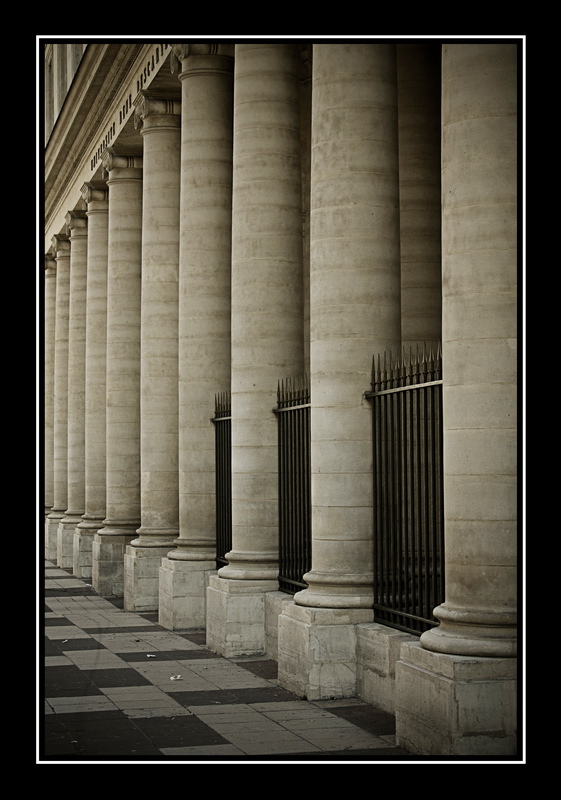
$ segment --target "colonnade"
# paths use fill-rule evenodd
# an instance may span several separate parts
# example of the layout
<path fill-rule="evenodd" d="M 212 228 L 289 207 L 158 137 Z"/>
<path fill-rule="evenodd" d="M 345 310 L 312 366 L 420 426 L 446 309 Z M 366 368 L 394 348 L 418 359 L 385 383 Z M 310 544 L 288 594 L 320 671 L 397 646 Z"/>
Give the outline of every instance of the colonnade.
<path fill-rule="evenodd" d="M 414 342 L 443 338 L 447 601 L 435 612 L 442 625 L 410 646 L 404 669 L 439 676 L 447 670 L 421 655 L 508 660 L 516 653 L 516 46 L 508 44 L 397 45 L 391 44 L 286 44 L 174 45 L 172 58 L 178 77 L 176 94 L 141 92 L 134 102 L 135 122 L 142 140 L 142 156 L 112 148 L 103 153 L 104 180 L 80 186 L 82 203 L 68 213 L 66 229 L 55 237 L 45 263 L 45 556 L 91 580 L 100 595 L 123 595 L 126 610 L 159 611 L 160 621 L 168 629 L 206 628 L 208 646 L 227 657 L 267 652 L 267 600 L 278 588 L 276 391 L 278 379 L 309 373 L 311 392 L 312 568 L 304 577 L 309 587 L 284 602 L 277 621 L 280 683 L 308 696 L 351 692 L 356 626 L 374 624 L 373 589 L 371 415 L 366 399 L 372 355 Z M 220 391 L 232 391 L 232 549 L 223 568 L 215 570 L 213 401 Z M 405 714 L 418 723 L 421 713 L 410 695 Z"/>

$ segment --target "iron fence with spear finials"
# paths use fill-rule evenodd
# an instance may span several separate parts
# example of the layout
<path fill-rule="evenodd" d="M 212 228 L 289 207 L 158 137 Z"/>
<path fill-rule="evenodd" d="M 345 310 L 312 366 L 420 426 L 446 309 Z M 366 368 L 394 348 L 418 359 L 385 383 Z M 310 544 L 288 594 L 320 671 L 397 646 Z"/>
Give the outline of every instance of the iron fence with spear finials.
<path fill-rule="evenodd" d="M 372 402 L 374 503 L 374 602 L 375 620 L 392 627 L 418 634 L 438 624 L 431 611 L 444 600 L 444 538 L 442 440 L 442 358 L 440 345 L 425 345 L 395 357 L 389 352 L 373 358 L 371 390 L 364 394 Z"/>
<path fill-rule="evenodd" d="M 277 407 L 273 409 L 278 421 L 279 548 L 279 590 L 291 594 L 307 587 L 302 576 L 311 569 L 311 513 L 310 454 L 310 393 L 307 375 L 279 380 L 277 392 Z"/>
<path fill-rule="evenodd" d="M 218 569 L 228 563 L 225 556 L 232 548 L 232 506 L 231 483 L 231 397 L 230 392 L 222 392 L 215 395 L 215 414 L 212 420 L 215 427 L 215 456 L 216 526 L 216 568 Z"/>

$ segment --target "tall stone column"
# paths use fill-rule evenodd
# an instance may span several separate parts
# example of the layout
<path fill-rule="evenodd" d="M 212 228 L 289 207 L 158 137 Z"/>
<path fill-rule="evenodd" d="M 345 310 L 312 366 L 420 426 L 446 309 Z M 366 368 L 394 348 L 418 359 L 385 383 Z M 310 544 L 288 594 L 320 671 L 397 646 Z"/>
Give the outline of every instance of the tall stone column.
<path fill-rule="evenodd" d="M 105 516 L 106 495 L 106 371 L 107 331 L 107 270 L 108 248 L 108 189 L 106 185 L 85 184 L 82 188 L 82 196 L 87 206 L 88 233 L 87 268 L 87 298 L 85 360 L 86 381 L 85 394 L 85 512 L 74 534 L 73 573 L 77 576 L 88 579 L 92 578 L 92 548 L 94 535 L 102 527 Z"/>
<path fill-rule="evenodd" d="M 181 129 L 180 102 L 174 98 L 156 97 L 141 91 L 135 101 L 135 119 L 143 138 L 142 298 L 141 307 L 141 526 L 137 531 L 138 537 L 125 549 L 125 610 L 148 611 L 158 610 L 159 601 L 159 570 L 161 561 L 173 545 L 179 533 L 178 468 L 178 306 L 180 158 L 181 148 Z"/>
<path fill-rule="evenodd" d="M 371 409 L 362 396 L 369 385 L 372 355 L 400 345 L 400 290 L 396 59 L 394 44 L 330 44 L 313 46 L 312 116 L 310 308 L 312 519 L 312 570 L 303 576 L 309 587 L 296 595 L 279 620 L 279 679 L 283 685 L 308 698 L 347 696 L 356 692 L 356 624 L 373 620 L 372 446 Z"/>
<path fill-rule="evenodd" d="M 70 243 L 67 234 L 60 234 L 53 237 L 52 245 L 56 260 L 56 297 L 53 405 L 53 486 L 54 502 L 47 519 L 49 552 L 57 551 L 55 559 L 58 566 L 62 566 L 58 561 L 58 529 L 67 509 L 68 495 L 67 469 L 68 465 L 68 337 L 69 315 L 70 263 Z"/>
<path fill-rule="evenodd" d="M 215 393 L 230 390 L 230 280 L 231 256 L 233 45 L 176 45 L 173 51 L 181 66 L 182 112 L 179 295 L 179 536 L 160 569 L 159 622 L 169 629 L 205 628 L 207 575 L 216 568 L 215 432 L 211 420 Z"/>
<path fill-rule="evenodd" d="M 56 562 L 57 554 L 56 537 L 51 536 L 51 526 L 48 517 L 54 504 L 54 383 L 55 349 L 56 295 L 56 258 L 48 252 L 45 258 L 44 320 L 45 351 L 44 356 L 44 469 L 45 515 L 45 559 Z"/>
<path fill-rule="evenodd" d="M 265 651 L 265 593 L 278 589 L 278 504 L 277 423 L 273 413 L 278 379 L 303 371 L 302 310 L 302 209 L 299 94 L 300 62 L 298 48 L 292 44 L 236 44 L 234 96 L 234 137 L 232 273 L 232 550 L 225 555 L 229 564 L 212 577 L 207 595 L 208 609 L 207 644 L 225 656 Z"/>
<path fill-rule="evenodd" d="M 57 543 L 57 563 L 64 568 L 73 568 L 73 549 L 75 529 L 81 520 L 85 505 L 84 463 L 85 456 L 85 344 L 86 306 L 87 240 L 87 219 L 84 211 L 72 211 L 67 214 L 66 221 L 70 242 L 69 324 L 68 333 L 68 469 L 67 473 L 68 489 L 68 506 L 65 515 L 59 523 Z"/>
<path fill-rule="evenodd" d="M 103 596 L 124 595 L 124 549 L 134 536 L 140 522 L 140 327 L 142 204 L 142 159 L 136 156 L 118 155 L 105 150 L 102 163 L 108 175 L 107 183 L 109 195 L 107 293 L 106 416 L 106 517 L 101 528 L 94 536 L 92 551 L 92 582 L 97 592 Z"/>
<path fill-rule="evenodd" d="M 440 97 L 441 75 L 441 47 L 437 44 L 397 44 L 399 160 L 401 278 L 401 332 L 402 346 L 406 349 L 419 343 L 440 341 L 442 324 L 441 237 L 441 171 L 440 167 L 441 145 L 441 101 Z"/>
<path fill-rule="evenodd" d="M 413 752 L 502 755 L 516 752 L 515 685 L 516 678 L 517 534 L 516 420 L 517 416 L 517 296 L 517 48 L 514 44 L 445 44 L 442 54 L 443 298 L 443 369 L 445 557 L 445 602 L 433 611 L 441 625 L 423 634 L 419 644 L 403 647 L 396 675 L 398 737 Z"/>

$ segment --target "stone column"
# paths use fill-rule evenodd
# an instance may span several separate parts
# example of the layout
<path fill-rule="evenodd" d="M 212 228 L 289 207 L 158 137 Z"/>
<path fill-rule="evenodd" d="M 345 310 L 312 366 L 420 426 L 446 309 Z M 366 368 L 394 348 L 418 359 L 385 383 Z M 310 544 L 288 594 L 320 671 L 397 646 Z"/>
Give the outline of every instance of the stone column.
<path fill-rule="evenodd" d="M 108 248 L 108 189 L 106 184 L 97 185 L 87 183 L 82 188 L 82 195 L 87 207 L 88 228 L 87 275 L 87 302 L 85 356 L 86 361 L 85 416 L 85 513 L 74 534 L 73 573 L 82 578 L 92 579 L 92 548 L 94 535 L 102 527 L 105 516 L 106 495 L 106 371 L 107 329 L 107 270 Z"/>
<path fill-rule="evenodd" d="M 60 234 L 53 237 L 52 245 L 56 260 L 56 306 L 55 329 L 53 422 L 53 485 L 54 502 L 47 519 L 48 525 L 49 552 L 56 550 L 56 561 L 58 566 L 62 566 L 58 561 L 58 530 L 60 522 L 65 515 L 68 499 L 67 467 L 68 463 L 68 336 L 69 314 L 70 262 L 70 243 L 67 234 Z"/>
<path fill-rule="evenodd" d="M 311 699 L 353 695 L 356 691 L 356 624 L 373 620 L 372 448 L 371 408 L 362 395 L 369 386 L 372 355 L 400 345 L 399 194 L 398 189 L 397 105 L 395 45 L 388 44 L 329 44 L 313 46 L 310 289 L 312 524 L 312 570 L 303 576 L 309 587 L 294 596 L 294 604 L 287 606 L 279 621 L 279 681 L 295 692 Z"/>
<path fill-rule="evenodd" d="M 56 537 L 51 536 L 51 526 L 48 517 L 54 504 L 54 381 L 55 347 L 56 295 L 56 258 L 49 253 L 45 257 L 44 331 L 45 341 L 44 366 L 44 449 L 45 534 L 45 558 L 56 563 L 57 554 Z"/>
<path fill-rule="evenodd" d="M 124 555 L 126 545 L 131 541 L 140 522 L 140 323 L 142 204 L 142 159 L 134 156 L 118 155 L 106 150 L 103 156 L 103 165 L 108 175 L 107 184 L 109 191 L 107 302 L 106 409 L 106 517 L 100 530 L 95 534 L 92 552 L 92 582 L 97 592 L 104 596 L 122 596 L 124 592 Z"/>
<path fill-rule="evenodd" d="M 216 568 L 215 457 L 215 432 L 211 420 L 215 393 L 230 390 L 230 279 L 231 255 L 233 46 L 209 45 L 175 45 L 174 54 L 181 64 L 182 110 L 181 186 L 179 285 L 179 536 L 175 548 L 162 562 L 160 575 L 159 622 L 169 629 L 204 628 L 208 574 Z"/>
<path fill-rule="evenodd" d="M 516 753 L 515 683 L 516 679 L 517 539 L 517 479 L 516 475 L 517 363 L 517 48 L 514 44 L 443 45 L 443 129 L 442 133 L 443 261 L 444 497 L 445 519 L 445 602 L 433 611 L 441 625 L 423 634 L 419 644 L 403 647 L 396 675 L 398 737 L 412 752 L 501 755 Z"/>
<path fill-rule="evenodd" d="M 299 95 L 300 62 L 298 48 L 292 44 L 236 44 L 234 103 L 234 137 L 232 279 L 232 549 L 226 556 L 229 564 L 210 580 L 207 637 L 208 645 L 224 655 L 265 652 L 265 594 L 278 588 L 278 498 L 277 423 L 273 412 L 278 378 L 298 374 L 303 370 L 302 253 L 302 210 Z"/>
<path fill-rule="evenodd" d="M 87 240 L 87 222 L 85 211 L 70 211 L 65 218 L 70 239 L 69 324 L 68 333 L 68 466 L 67 477 L 68 485 L 67 510 L 59 525 L 57 542 L 58 564 L 64 568 L 73 569 L 73 547 L 75 530 L 84 512 L 85 500 L 84 469 L 85 445 L 85 338 L 86 304 Z"/>
<path fill-rule="evenodd" d="M 159 570 L 161 561 L 173 545 L 179 533 L 178 467 L 178 300 L 180 159 L 181 131 L 180 102 L 172 98 L 154 97 L 142 91 L 135 100 L 135 119 L 143 138 L 143 203 L 141 335 L 141 525 L 137 532 L 138 536 L 125 550 L 125 610 L 157 611 L 159 602 Z"/>
<path fill-rule="evenodd" d="M 397 46 L 399 161 L 401 274 L 401 332 L 402 346 L 407 349 L 422 342 L 439 342 L 441 338 L 442 293 L 441 270 L 441 198 L 440 181 L 441 129 L 440 72 L 441 46 L 433 44 L 405 44 Z"/>

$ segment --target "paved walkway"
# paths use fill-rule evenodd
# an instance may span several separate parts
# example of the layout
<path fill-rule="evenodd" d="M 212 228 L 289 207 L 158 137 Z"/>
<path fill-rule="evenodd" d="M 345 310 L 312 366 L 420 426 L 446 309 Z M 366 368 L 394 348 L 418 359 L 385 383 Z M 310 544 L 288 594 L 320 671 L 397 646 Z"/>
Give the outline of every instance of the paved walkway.
<path fill-rule="evenodd" d="M 226 659 L 206 649 L 203 633 L 171 632 L 158 624 L 158 615 L 124 612 L 121 598 L 101 599 L 90 585 L 52 563 L 45 562 L 44 678 L 41 695 L 45 709 L 38 738 L 38 763 L 114 762 L 121 763 L 175 761 L 191 763 L 284 762 L 301 763 L 406 761 L 413 758 L 395 745 L 395 722 L 393 716 L 357 699 L 306 702 L 277 684 L 277 662 L 262 658 Z"/>

